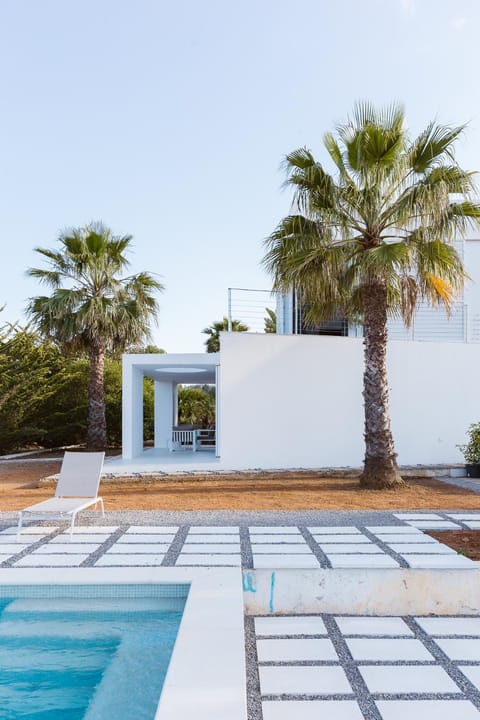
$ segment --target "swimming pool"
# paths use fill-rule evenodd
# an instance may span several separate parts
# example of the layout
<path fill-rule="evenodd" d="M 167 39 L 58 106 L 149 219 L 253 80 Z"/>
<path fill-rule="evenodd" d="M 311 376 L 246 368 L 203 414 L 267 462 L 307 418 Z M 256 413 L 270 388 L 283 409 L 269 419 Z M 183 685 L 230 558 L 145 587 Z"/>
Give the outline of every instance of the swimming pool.
<path fill-rule="evenodd" d="M 22 718 L 43 720 L 153 720 L 175 642 L 189 588 L 188 584 L 104 585 L 82 585 L 0 586 L 0 704 L 2 720 L 16 720 Z"/>

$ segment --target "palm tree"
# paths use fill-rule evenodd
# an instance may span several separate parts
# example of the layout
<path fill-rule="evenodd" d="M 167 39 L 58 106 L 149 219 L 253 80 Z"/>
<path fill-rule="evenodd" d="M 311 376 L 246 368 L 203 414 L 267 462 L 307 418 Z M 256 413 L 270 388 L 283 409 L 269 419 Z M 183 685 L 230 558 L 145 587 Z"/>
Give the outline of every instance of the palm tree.
<path fill-rule="evenodd" d="M 201 332 L 210 336 L 208 338 L 205 342 L 206 348 L 206 352 L 209 353 L 219 352 L 220 348 L 220 332 L 230 330 L 234 332 L 244 332 L 249 330 L 248 326 L 237 320 L 232 320 L 230 329 L 229 325 L 229 321 L 227 317 L 223 317 L 221 321 L 214 322 L 208 327 Z"/>
<path fill-rule="evenodd" d="M 93 223 L 85 227 L 69 229 L 59 236 L 60 250 L 35 248 L 48 262 L 48 269 L 32 268 L 27 271 L 29 275 L 38 279 L 53 290 L 50 296 L 39 296 L 30 298 L 27 311 L 42 334 L 51 338 L 68 352 L 86 353 L 90 360 L 88 429 L 87 440 L 89 448 L 104 448 L 107 442 L 105 412 L 104 377 L 105 353 L 122 351 L 130 345 L 145 341 L 149 336 L 149 322 L 156 319 L 158 306 L 153 293 L 163 290 L 163 285 L 146 272 L 126 277 L 121 276 L 129 264 L 125 254 L 131 243 L 131 236 L 115 236 L 102 223 Z"/>
<path fill-rule="evenodd" d="M 264 319 L 264 333 L 277 333 L 277 319 L 276 312 L 272 309 L 267 307 L 265 310 L 267 314 Z"/>
<path fill-rule="evenodd" d="M 324 135 L 324 145 L 335 167 L 334 175 L 329 174 L 307 148 L 299 149 L 286 156 L 287 184 L 294 187 L 295 213 L 285 218 L 266 241 L 264 265 L 273 276 L 275 289 L 285 291 L 294 287 L 311 309 L 310 322 L 327 320 L 339 313 L 364 321 L 364 353 L 365 461 L 360 481 L 363 486 L 377 488 L 401 485 L 390 424 L 386 361 L 388 316 L 401 316 L 408 327 L 419 300 L 443 305 L 448 312 L 467 275 L 452 241 L 464 235 L 469 225 L 479 223 L 480 207 L 473 199 L 475 189 L 471 174 L 461 169 L 455 160 L 454 145 L 464 127 L 447 127 L 432 123 L 415 139 L 410 138 L 405 128 L 403 109 L 396 105 L 379 111 L 366 102 L 355 105 L 352 117 L 333 134 Z"/>

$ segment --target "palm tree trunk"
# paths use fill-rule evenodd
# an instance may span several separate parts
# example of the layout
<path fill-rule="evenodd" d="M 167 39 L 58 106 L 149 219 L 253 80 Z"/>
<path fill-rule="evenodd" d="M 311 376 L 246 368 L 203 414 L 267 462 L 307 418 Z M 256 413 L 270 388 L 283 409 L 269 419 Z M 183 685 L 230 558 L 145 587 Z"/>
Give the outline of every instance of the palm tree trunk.
<path fill-rule="evenodd" d="M 360 479 L 360 486 L 378 489 L 387 488 L 404 484 L 398 470 L 390 425 L 389 406 L 389 393 L 386 362 L 387 342 L 387 289 L 383 282 L 375 280 L 364 287 L 363 295 L 364 317 L 364 356 L 365 366 L 364 375 L 365 441 L 365 452 L 364 469 Z"/>
<path fill-rule="evenodd" d="M 107 442 L 105 407 L 104 372 L 105 357 L 105 353 L 103 348 L 94 345 L 90 347 L 89 356 L 90 362 L 89 385 L 89 404 L 87 438 L 87 445 L 89 449 L 105 449 Z"/>

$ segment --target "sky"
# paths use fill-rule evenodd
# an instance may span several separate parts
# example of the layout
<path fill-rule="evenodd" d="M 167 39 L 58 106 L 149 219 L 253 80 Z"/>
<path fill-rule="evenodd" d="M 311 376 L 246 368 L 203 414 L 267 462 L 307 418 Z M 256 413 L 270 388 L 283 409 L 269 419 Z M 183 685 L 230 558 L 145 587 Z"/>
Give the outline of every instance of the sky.
<path fill-rule="evenodd" d="M 35 247 L 56 248 L 61 231 L 100 219 L 116 233 L 133 235 L 130 272 L 151 271 L 165 284 L 153 341 L 169 352 L 204 352 L 202 329 L 227 313 L 227 287 L 271 288 L 271 281 L 262 269 L 263 241 L 289 211 L 291 196 L 282 187 L 281 161 L 287 152 L 304 145 L 312 149 L 320 161 L 326 161 L 322 135 L 346 119 L 356 100 L 368 99 L 380 106 L 396 101 L 405 104 L 409 129 L 416 135 L 432 118 L 449 125 L 469 124 L 456 153 L 465 170 L 480 169 L 480 95 L 478 89 L 478 37 L 480 2 L 473 0 L 174 0 L 0 0 L 0 94 L 1 122 L 0 223 L 2 254 L 0 265 L 0 320 L 25 323 L 26 299 L 45 292 L 38 282 L 26 276 L 27 267 L 43 266 Z"/>

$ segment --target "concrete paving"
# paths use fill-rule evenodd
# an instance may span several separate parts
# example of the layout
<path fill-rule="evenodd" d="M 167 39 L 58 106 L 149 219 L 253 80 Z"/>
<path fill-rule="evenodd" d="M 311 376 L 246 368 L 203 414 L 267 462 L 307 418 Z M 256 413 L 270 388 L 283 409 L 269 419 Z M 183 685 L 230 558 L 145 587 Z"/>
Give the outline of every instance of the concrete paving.
<path fill-rule="evenodd" d="M 480 720 L 480 617 L 437 617 L 407 616 L 377 617 L 319 614 L 245 617 L 249 720 L 311 720 L 328 716 L 329 720 L 443 720 Z M 0 568 L 80 567 L 236 567 L 251 570 L 266 568 L 399 568 L 476 568 L 477 564 L 423 533 L 425 529 L 480 527 L 480 513 L 453 511 L 378 513 L 217 513 L 213 514 L 201 513 L 108 513 L 101 525 L 94 513 L 85 513 L 86 522 L 77 527 L 71 544 L 64 524 L 38 524 L 26 527 L 17 545 L 12 514 L 0 514 Z"/>

